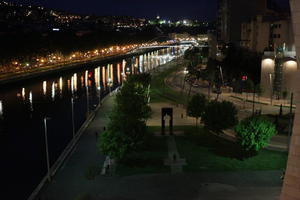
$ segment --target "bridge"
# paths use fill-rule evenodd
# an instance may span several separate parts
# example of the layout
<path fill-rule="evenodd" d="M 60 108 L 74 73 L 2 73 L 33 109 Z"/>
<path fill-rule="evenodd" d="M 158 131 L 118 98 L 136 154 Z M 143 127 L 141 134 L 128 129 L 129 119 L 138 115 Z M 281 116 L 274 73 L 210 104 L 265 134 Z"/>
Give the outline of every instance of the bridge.
<path fill-rule="evenodd" d="M 146 49 L 159 48 L 165 48 L 177 46 L 182 45 L 191 45 L 196 46 L 201 48 L 206 47 L 208 47 L 208 45 L 203 43 L 199 44 L 196 40 L 182 40 L 180 41 L 174 40 L 159 44 L 157 42 L 152 45 L 143 46 L 139 46 L 134 49 L 130 51 L 130 53 L 139 51 L 140 50 Z"/>

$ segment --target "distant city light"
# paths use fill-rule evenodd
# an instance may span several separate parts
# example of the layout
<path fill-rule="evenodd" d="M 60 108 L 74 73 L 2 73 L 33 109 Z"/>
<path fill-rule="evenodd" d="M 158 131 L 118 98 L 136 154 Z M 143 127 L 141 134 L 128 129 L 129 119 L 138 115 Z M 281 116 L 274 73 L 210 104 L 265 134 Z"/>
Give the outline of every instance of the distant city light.
<path fill-rule="evenodd" d="M 57 32 L 61 30 L 58 28 L 52 28 L 52 31 L 57 31 Z"/>

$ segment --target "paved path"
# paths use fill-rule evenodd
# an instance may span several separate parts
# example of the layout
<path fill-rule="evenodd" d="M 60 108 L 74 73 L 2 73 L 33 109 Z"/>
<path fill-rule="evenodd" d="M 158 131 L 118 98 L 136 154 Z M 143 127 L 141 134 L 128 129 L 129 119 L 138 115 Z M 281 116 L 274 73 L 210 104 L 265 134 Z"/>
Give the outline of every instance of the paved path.
<path fill-rule="evenodd" d="M 170 166 L 171 170 L 171 173 L 178 173 L 182 172 L 182 167 L 187 164 L 186 163 L 185 159 L 180 157 L 175 140 L 174 136 L 168 136 L 167 139 L 168 157 L 165 161 L 165 165 L 166 165 Z"/>
<path fill-rule="evenodd" d="M 107 96 L 104 101 L 102 106 L 96 114 L 95 118 L 89 126 L 84 133 L 77 146 L 73 153 L 56 175 L 53 179 L 51 183 L 47 185 L 41 195 L 48 200 L 57 200 L 61 199 L 68 200 L 73 200 L 76 196 L 93 187 L 93 181 L 89 181 L 85 176 L 85 174 L 90 167 L 97 166 L 101 167 L 104 161 L 105 157 L 98 152 L 96 146 L 96 132 L 100 133 L 107 124 L 109 114 L 112 109 L 113 101 L 114 96 Z"/>

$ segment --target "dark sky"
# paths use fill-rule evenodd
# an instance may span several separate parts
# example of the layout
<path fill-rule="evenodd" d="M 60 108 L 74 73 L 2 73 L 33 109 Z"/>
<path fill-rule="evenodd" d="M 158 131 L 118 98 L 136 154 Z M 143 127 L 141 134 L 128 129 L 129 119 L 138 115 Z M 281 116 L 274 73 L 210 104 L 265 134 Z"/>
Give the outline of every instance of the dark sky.
<path fill-rule="evenodd" d="M 79 13 L 85 14 L 108 15 L 125 15 L 141 17 L 152 18 L 158 14 L 164 18 L 171 19 L 194 18 L 196 19 L 211 20 L 215 19 L 216 15 L 217 0 L 22 0 L 7 0 L 7 1 L 26 4 L 31 5 L 40 5 L 48 8 L 52 8 Z"/>

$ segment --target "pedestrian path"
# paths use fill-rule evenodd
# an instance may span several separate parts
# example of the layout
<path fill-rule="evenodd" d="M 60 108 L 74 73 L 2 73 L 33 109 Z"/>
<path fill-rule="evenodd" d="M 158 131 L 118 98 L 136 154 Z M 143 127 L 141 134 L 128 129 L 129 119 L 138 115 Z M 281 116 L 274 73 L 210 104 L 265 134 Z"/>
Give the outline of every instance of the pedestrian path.
<path fill-rule="evenodd" d="M 184 158 L 180 158 L 180 156 L 177 148 L 176 143 L 174 136 L 166 136 L 168 137 L 167 139 L 168 157 L 165 159 L 164 164 L 170 166 L 171 170 L 171 173 L 178 173 L 182 172 L 182 168 L 185 164 L 186 166 L 186 161 Z"/>
<path fill-rule="evenodd" d="M 97 169 L 101 169 L 103 163 L 105 159 L 105 156 L 99 153 L 96 146 L 97 138 L 99 134 L 103 131 L 103 127 L 107 126 L 109 119 L 109 113 L 111 112 L 113 105 L 114 96 L 108 96 L 104 100 L 102 105 L 99 109 L 95 114 L 95 117 L 83 134 L 82 137 L 75 148 L 74 152 L 60 169 L 51 182 L 45 186 L 40 195 L 41 199 L 54 200 L 73 200 L 79 195 L 93 188 L 94 181 L 88 180 L 87 176 L 90 170 Z"/>

